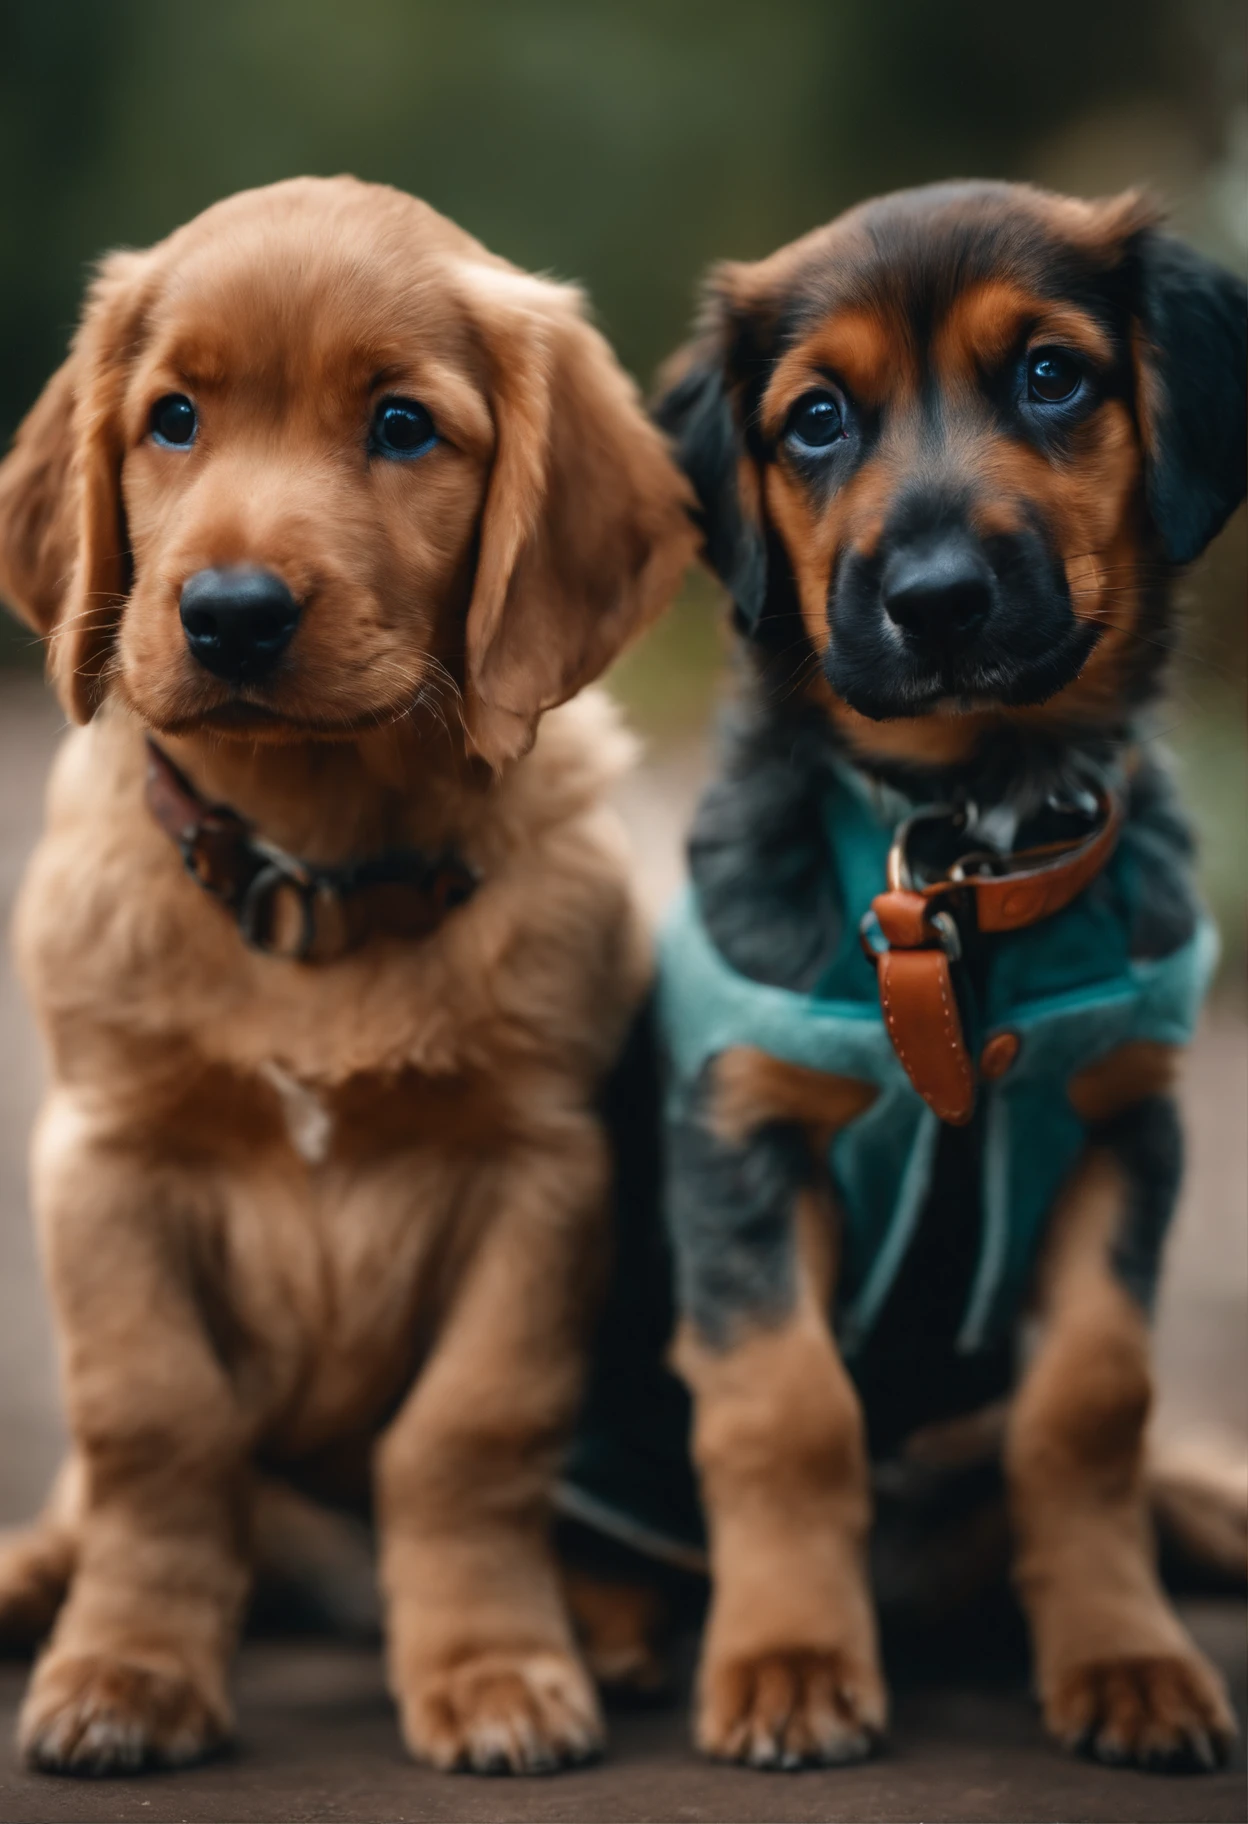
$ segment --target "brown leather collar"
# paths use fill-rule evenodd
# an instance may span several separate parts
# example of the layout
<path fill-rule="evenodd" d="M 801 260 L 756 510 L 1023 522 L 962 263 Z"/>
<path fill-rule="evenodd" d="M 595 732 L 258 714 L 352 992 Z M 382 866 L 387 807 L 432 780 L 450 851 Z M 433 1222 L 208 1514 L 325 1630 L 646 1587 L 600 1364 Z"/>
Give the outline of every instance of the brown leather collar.
<path fill-rule="evenodd" d="M 898 825 L 888 862 L 888 889 L 873 900 L 872 909 L 882 948 L 864 931 L 864 946 L 877 968 L 882 1011 L 893 1046 L 914 1087 L 944 1122 L 964 1126 L 974 1111 L 977 1080 L 990 1062 L 999 1072 L 1005 1049 L 981 1059 L 979 1073 L 968 1049 L 952 971 L 962 954 L 961 922 L 970 919 L 981 934 L 1019 930 L 1064 909 L 1106 865 L 1117 843 L 1122 821 L 1121 803 L 1108 790 L 1099 796 L 1091 832 L 1067 842 L 1048 843 L 1001 858 L 981 851 L 962 856 L 935 879 L 917 880 L 908 851 L 918 826 L 934 819 L 947 819 L 955 830 L 966 816 L 951 806 L 929 806 Z"/>
<path fill-rule="evenodd" d="M 417 939 L 429 935 L 477 889 L 478 877 L 462 859 L 449 852 L 433 857 L 417 850 L 397 849 L 359 863 L 326 869 L 301 861 L 257 835 L 252 824 L 229 806 L 207 803 L 163 751 L 149 737 L 145 797 L 152 816 L 178 848 L 190 875 L 233 916 L 246 943 L 259 951 L 298 962 L 329 963 L 375 936 Z"/>

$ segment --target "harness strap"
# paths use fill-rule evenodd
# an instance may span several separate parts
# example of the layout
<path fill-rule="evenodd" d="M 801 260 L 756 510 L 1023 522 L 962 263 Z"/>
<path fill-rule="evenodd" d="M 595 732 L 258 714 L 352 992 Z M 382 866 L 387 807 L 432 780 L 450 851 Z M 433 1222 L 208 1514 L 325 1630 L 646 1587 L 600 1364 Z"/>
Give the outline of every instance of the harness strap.
<path fill-rule="evenodd" d="M 987 855 L 964 858 L 937 880 L 914 884 L 905 846 L 914 816 L 899 826 L 888 861 L 888 889 L 874 898 L 872 908 L 885 948 L 863 943 L 877 968 L 882 1012 L 892 1045 L 916 1090 L 942 1120 L 954 1126 L 967 1124 L 974 1112 L 977 1072 L 969 1054 L 952 971 L 962 955 L 958 916 L 973 918 L 977 931 L 992 934 L 1022 929 L 1065 909 L 1111 858 L 1122 825 L 1122 807 L 1116 796 L 1106 791 L 1098 798 L 1094 829 L 1075 841 L 1050 843 L 1018 852 L 1003 862 Z M 958 815 L 943 806 L 920 816 Z"/>
<path fill-rule="evenodd" d="M 916 1090 L 942 1121 L 952 1125 L 965 1125 L 973 1114 L 976 1090 L 975 1075 L 964 1034 L 948 957 L 941 948 L 890 948 L 878 958 L 877 969 L 882 1012 L 892 1045 Z"/>
<path fill-rule="evenodd" d="M 245 943 L 261 952 L 299 962 L 328 963 L 380 935 L 414 940 L 428 936 L 477 890 L 478 876 L 462 859 L 450 851 L 437 856 L 400 848 L 359 863 L 330 868 L 308 864 L 258 836 L 252 824 L 229 806 L 207 802 L 149 736 L 145 797 L 150 814 L 178 849 L 192 878 L 233 916 Z"/>

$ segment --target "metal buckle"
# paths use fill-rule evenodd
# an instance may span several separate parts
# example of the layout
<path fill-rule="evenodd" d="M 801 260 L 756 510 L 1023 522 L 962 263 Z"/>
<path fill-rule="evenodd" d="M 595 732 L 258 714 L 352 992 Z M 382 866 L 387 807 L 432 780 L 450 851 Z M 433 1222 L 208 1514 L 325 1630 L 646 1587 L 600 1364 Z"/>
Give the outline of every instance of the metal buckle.
<path fill-rule="evenodd" d="M 257 844 L 268 857 L 268 863 L 255 876 L 244 893 L 237 915 L 240 932 L 245 942 L 260 953 L 297 961 L 307 960 L 315 939 L 315 900 L 321 885 L 296 858 L 268 845 Z M 300 911 L 300 928 L 294 947 L 280 947 L 270 942 L 274 896 L 284 888 L 294 892 Z"/>
<path fill-rule="evenodd" d="M 200 832 L 199 825 L 191 825 L 186 827 L 174 838 L 186 872 L 202 887 L 209 888 L 201 866 L 198 847 Z"/>
<path fill-rule="evenodd" d="M 880 926 L 878 917 L 873 909 L 868 909 L 861 919 L 859 925 L 859 941 L 866 960 L 874 967 L 878 962 L 879 957 L 887 953 L 889 946 Z"/>
<path fill-rule="evenodd" d="M 894 891 L 917 891 L 947 882 L 952 888 L 966 883 L 966 867 L 993 858 L 985 851 L 969 852 L 953 861 L 941 875 L 917 883 L 909 854 L 909 843 L 917 826 L 939 820 L 947 821 L 954 831 L 964 829 L 976 819 L 975 807 L 969 802 L 960 806 L 941 803 L 921 807 L 913 812 L 896 827 L 886 864 L 888 887 Z M 930 909 L 927 914 L 927 921 L 945 955 L 953 962 L 962 959 L 963 949 L 959 928 L 952 912 L 945 909 Z M 875 941 L 876 931 L 869 930 L 864 919 L 860 932 L 860 940 L 869 957 L 879 956 L 879 949 Z"/>
<path fill-rule="evenodd" d="M 938 935 L 941 948 L 951 962 L 960 960 L 963 952 L 959 930 L 953 915 L 944 909 L 928 913 L 928 923 Z"/>
<path fill-rule="evenodd" d="M 991 850 L 981 849 L 968 852 L 956 860 L 949 868 L 947 878 L 953 883 L 966 884 L 978 878 L 1000 876 L 1008 871 L 1006 864 L 1007 858 Z"/>
<path fill-rule="evenodd" d="M 960 935 L 956 921 L 951 913 L 945 910 L 928 912 L 927 922 L 937 938 L 940 946 L 951 962 L 960 960 L 963 953 Z M 877 965 L 880 957 L 889 951 L 890 946 L 881 929 L 878 917 L 873 909 L 869 909 L 859 922 L 859 940 L 864 956 L 873 966 Z"/>
<path fill-rule="evenodd" d="M 916 883 L 908 852 L 911 837 L 919 825 L 945 819 L 956 830 L 965 828 L 974 821 L 977 814 L 974 804 L 958 805 L 940 803 L 919 807 L 896 827 L 887 858 L 887 882 L 891 890 L 916 890 Z M 942 878 L 954 878 L 950 872 Z M 937 883 L 930 881 L 920 884 L 929 885 Z"/>

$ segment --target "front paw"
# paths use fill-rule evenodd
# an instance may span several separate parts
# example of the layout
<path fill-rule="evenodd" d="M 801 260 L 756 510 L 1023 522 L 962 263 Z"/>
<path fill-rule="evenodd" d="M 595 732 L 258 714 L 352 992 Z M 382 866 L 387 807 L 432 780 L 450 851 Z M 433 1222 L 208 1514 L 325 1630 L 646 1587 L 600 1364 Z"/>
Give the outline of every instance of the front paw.
<path fill-rule="evenodd" d="M 588 1761 L 602 1751 L 603 1727 L 594 1688 L 579 1662 L 565 1650 L 544 1650 L 483 1652 L 446 1668 L 414 1671 L 401 1680 L 400 1701 L 404 1738 L 412 1754 L 440 1769 L 493 1773 L 546 1773 Z"/>
<path fill-rule="evenodd" d="M 887 1702 L 882 1680 L 873 1665 L 836 1650 L 780 1649 L 748 1656 L 708 1660 L 699 1678 L 696 1742 L 702 1751 L 716 1758 L 743 1762 L 759 1768 L 791 1770 L 804 1766 L 841 1764 L 866 1758 L 878 1744 L 886 1724 Z"/>
<path fill-rule="evenodd" d="M 1195 1653 L 1118 1657 L 1075 1665 L 1056 1680 L 1044 1706 L 1047 1727 L 1064 1747 L 1089 1754 L 1108 1764 L 1132 1764 L 1156 1770 L 1210 1770 L 1223 1762 L 1235 1733 L 1235 1722 L 1221 1678 L 1203 1656 Z"/>
<path fill-rule="evenodd" d="M 18 1722 L 18 1746 L 27 1764 L 47 1772 L 87 1775 L 130 1773 L 149 1767 L 182 1766 L 205 1758 L 229 1737 L 232 1722 L 223 1704 L 206 1697 L 186 1673 L 158 1670 L 101 1654 L 74 1655 L 49 1652 L 36 1667 Z"/>

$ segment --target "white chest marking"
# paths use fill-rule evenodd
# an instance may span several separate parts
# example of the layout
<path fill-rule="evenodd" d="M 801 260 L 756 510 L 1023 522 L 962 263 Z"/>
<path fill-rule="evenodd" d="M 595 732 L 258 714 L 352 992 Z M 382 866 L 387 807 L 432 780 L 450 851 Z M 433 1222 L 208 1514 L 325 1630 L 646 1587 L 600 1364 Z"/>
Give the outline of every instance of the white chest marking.
<path fill-rule="evenodd" d="M 293 1146 L 307 1164 L 316 1165 L 322 1163 L 327 1155 L 333 1127 L 332 1117 L 317 1093 L 299 1081 L 281 1066 L 269 1061 L 262 1068 L 262 1073 L 279 1095 L 288 1133 Z"/>

